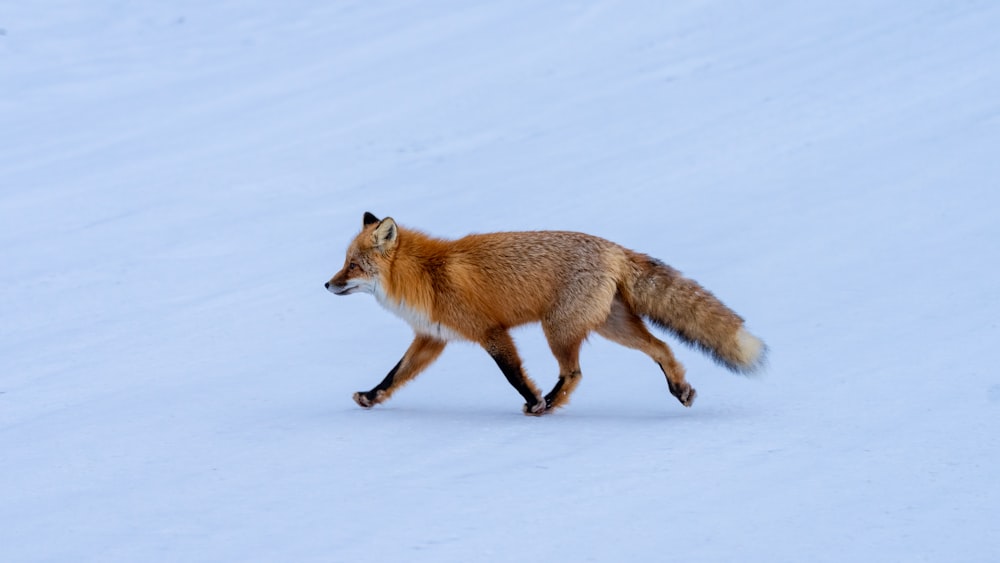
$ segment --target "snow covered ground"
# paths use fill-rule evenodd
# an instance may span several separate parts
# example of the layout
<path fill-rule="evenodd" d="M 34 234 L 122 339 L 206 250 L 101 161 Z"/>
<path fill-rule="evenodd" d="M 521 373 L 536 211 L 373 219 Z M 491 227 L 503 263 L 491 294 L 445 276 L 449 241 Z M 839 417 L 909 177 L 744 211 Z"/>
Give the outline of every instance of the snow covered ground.
<path fill-rule="evenodd" d="M 0 561 L 886 561 L 985 562 L 1000 559 L 1000 380 L 994 360 L 1000 336 L 1000 2 L 968 0 L 797 2 L 676 1 L 319 2 L 2 0 L 0 18 Z M 648 358 L 594 337 L 582 354 L 584 379 L 568 409 L 539 419 L 521 416 L 521 401 L 486 354 L 472 345 L 452 344 L 436 364 L 384 406 L 363 412 L 349 396 L 378 382 L 408 346 L 410 330 L 365 295 L 337 299 L 322 289 L 367 210 L 444 237 L 496 230 L 544 228 L 588 231 L 658 257 L 703 283 L 741 314 L 772 349 L 770 368 L 763 378 L 735 377 L 679 343 L 675 348 L 700 395 L 692 410 L 681 408 Z M 530 374 L 547 389 L 557 370 L 538 328 L 515 333 Z"/>

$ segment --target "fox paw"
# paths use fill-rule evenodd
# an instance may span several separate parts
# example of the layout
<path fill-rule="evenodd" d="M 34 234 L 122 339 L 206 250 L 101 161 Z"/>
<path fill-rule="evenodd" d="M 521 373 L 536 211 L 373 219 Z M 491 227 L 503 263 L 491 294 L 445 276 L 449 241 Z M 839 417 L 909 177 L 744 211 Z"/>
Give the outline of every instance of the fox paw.
<path fill-rule="evenodd" d="M 696 397 L 696 390 L 688 384 L 686 383 L 681 386 L 671 387 L 671 393 L 686 407 L 691 407 Z"/>
<path fill-rule="evenodd" d="M 532 405 L 527 404 L 523 405 L 522 409 L 525 415 L 532 416 L 540 416 L 546 413 L 547 407 L 547 402 L 543 398 L 542 400 L 538 400 Z"/>
<path fill-rule="evenodd" d="M 382 402 L 384 393 L 383 391 L 377 391 L 375 392 L 357 392 L 353 394 L 354 401 L 360 406 L 364 408 L 369 409 L 378 403 Z"/>

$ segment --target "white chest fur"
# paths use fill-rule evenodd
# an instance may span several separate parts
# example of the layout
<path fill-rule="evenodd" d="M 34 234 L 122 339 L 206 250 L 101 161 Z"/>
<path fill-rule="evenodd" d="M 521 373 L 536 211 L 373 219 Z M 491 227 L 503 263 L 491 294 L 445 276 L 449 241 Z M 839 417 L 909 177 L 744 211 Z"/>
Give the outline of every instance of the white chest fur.
<path fill-rule="evenodd" d="M 407 322 L 416 333 L 433 337 L 442 340 L 465 340 L 461 335 L 440 323 L 433 322 L 422 312 L 409 307 L 403 302 L 396 302 L 387 296 L 381 287 L 376 287 L 373 294 L 380 305 Z"/>

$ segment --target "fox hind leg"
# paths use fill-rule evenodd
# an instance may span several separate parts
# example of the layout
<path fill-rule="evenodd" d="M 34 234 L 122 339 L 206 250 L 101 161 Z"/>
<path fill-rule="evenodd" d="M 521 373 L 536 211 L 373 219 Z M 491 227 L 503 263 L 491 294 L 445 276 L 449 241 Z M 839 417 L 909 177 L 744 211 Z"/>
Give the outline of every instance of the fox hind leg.
<path fill-rule="evenodd" d="M 605 323 L 596 329 L 597 333 L 608 339 L 627 347 L 642 351 L 652 358 L 660 367 L 666 378 L 670 392 L 686 407 L 691 407 L 696 396 L 696 390 L 686 381 L 684 367 L 677 361 L 669 347 L 650 333 L 641 317 L 635 314 L 616 295 L 611 311 Z"/>
<path fill-rule="evenodd" d="M 579 353 L 584 337 L 566 335 L 561 333 L 548 324 L 543 324 L 543 329 L 550 346 L 551 350 L 559 365 L 559 377 L 552 389 L 545 397 L 546 408 L 550 410 L 564 406 L 569 402 L 570 396 L 580 382 L 582 375 L 579 363 Z"/>
<path fill-rule="evenodd" d="M 579 360 L 580 349 L 587 336 L 605 320 L 608 309 L 614 302 L 616 294 L 616 281 L 610 276 L 595 276 L 581 275 L 570 280 L 571 287 L 562 293 L 562 298 L 552 305 L 548 312 L 542 320 L 541 325 L 552 352 L 559 366 L 559 379 L 545 398 L 548 409 L 555 409 L 566 405 L 582 378 Z"/>

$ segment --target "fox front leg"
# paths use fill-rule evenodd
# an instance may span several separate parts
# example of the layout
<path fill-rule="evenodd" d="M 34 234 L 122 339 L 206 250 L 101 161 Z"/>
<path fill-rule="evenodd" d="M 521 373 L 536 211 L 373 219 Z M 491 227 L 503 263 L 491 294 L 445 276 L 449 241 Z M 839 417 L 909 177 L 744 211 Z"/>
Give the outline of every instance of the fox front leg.
<path fill-rule="evenodd" d="M 360 406 L 366 408 L 370 408 L 388 398 L 387 390 L 391 388 L 395 380 L 396 375 L 403 363 L 404 357 L 395 365 L 381 382 L 377 386 L 370 390 L 365 392 L 357 392 L 353 394 L 354 401 Z"/>
<path fill-rule="evenodd" d="M 388 399 L 392 394 L 406 383 L 414 378 L 435 360 L 444 349 L 446 342 L 426 335 L 417 335 L 413 342 L 400 360 L 379 384 L 369 391 L 354 393 L 353 398 L 356 403 L 362 407 L 369 408 Z"/>
<path fill-rule="evenodd" d="M 531 416 L 540 416 L 546 412 L 546 402 L 532 380 L 524 373 L 521 360 L 513 341 L 506 330 L 498 328 L 488 333 L 481 344 L 495 361 L 507 380 L 526 401 L 522 409 L 525 414 Z"/>

